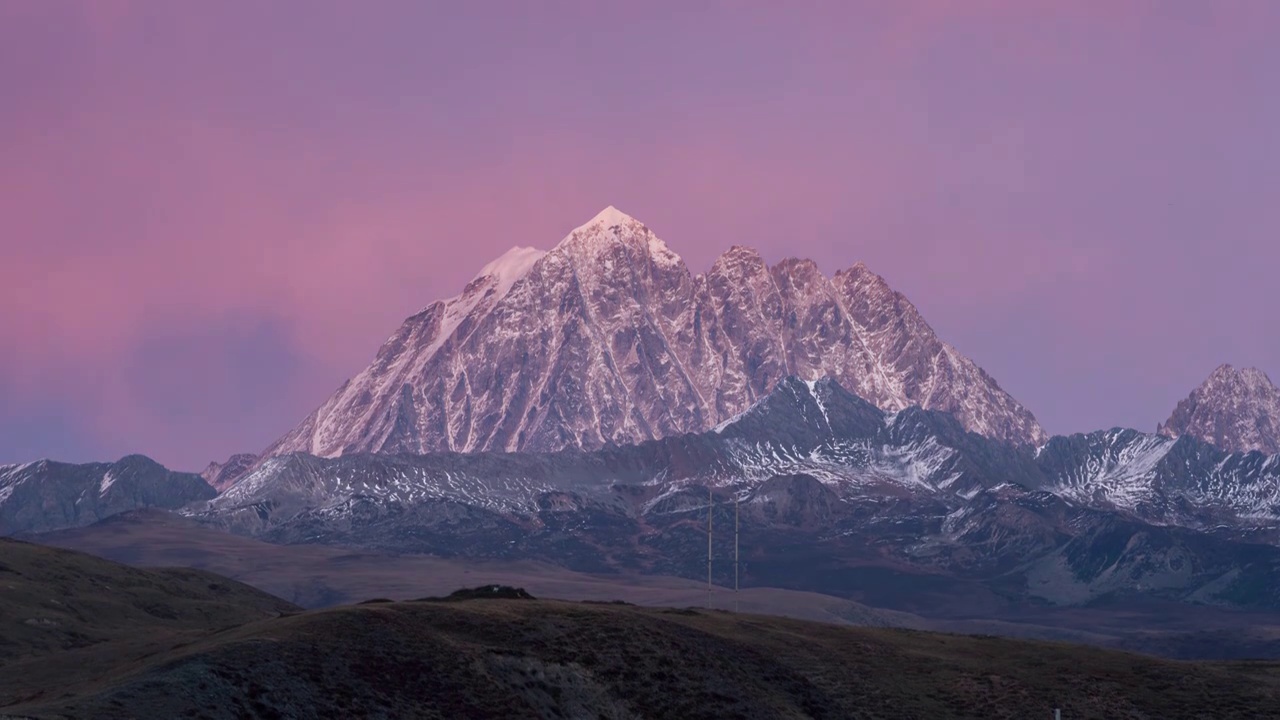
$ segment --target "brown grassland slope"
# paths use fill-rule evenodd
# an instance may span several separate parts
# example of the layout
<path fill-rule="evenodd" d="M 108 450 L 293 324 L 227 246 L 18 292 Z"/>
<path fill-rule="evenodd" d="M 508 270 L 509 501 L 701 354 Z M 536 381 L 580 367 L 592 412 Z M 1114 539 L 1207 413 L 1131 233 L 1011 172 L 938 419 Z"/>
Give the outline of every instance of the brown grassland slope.
<path fill-rule="evenodd" d="M 719 611 L 541 600 L 490 600 L 377 602 L 305 612 L 236 583 L 204 573 L 137 570 L 83 555 L 6 540 L 1 546 L 5 654 L 0 657 L 0 716 L 98 718 L 338 718 L 1006 718 L 1047 717 L 1059 706 L 1065 718 L 1272 718 L 1280 715 L 1280 665 L 1276 663 L 1188 663 L 1071 645 L 882 628 L 859 628 Z M 59 625 L 25 622 L 45 618 Z"/>
<path fill-rule="evenodd" d="M 155 633 L 209 631 L 242 625 L 247 622 L 298 610 L 296 606 L 256 589 L 209 572 L 186 568 L 136 569 L 80 553 L 0 537 L 0 659 L 13 661 Z"/>

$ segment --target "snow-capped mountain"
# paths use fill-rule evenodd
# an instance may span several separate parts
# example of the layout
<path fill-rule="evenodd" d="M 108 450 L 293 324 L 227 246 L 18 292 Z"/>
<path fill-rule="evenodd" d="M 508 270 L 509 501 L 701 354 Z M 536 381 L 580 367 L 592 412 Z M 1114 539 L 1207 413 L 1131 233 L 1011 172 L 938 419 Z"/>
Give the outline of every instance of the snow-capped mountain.
<path fill-rule="evenodd" d="M 0 535 L 40 532 L 90 524 L 109 516 L 130 510 L 149 507 L 176 509 L 193 502 L 210 499 L 218 493 L 198 475 L 171 471 L 145 456 L 129 455 L 113 463 L 70 464 L 44 460 L 18 465 L 0 465 Z"/>
<path fill-rule="evenodd" d="M 457 297 L 434 303 L 406 321 L 379 350 L 373 364 L 349 381 L 296 428 L 267 449 L 266 456 L 300 451 L 328 458 L 352 452 L 549 451 L 567 448 L 592 449 L 711 429 L 747 409 L 785 376 L 831 377 L 883 409 L 894 411 L 913 405 L 950 412 L 969 430 L 1016 443 L 1041 443 L 1046 436 L 1034 418 L 978 366 L 938 338 L 910 302 L 861 264 L 826 278 L 812 261 L 789 259 L 769 267 L 755 250 L 733 246 L 704 274 L 695 275 L 647 226 L 611 207 L 571 233 L 550 252 L 517 247 L 483 269 Z"/>
<path fill-rule="evenodd" d="M 1238 369 L 1227 364 L 1215 369 L 1205 382 L 1179 403 L 1167 421 L 1159 426 L 1158 433 L 1170 437 L 1190 435 L 1227 450 L 1242 452 L 1255 450 L 1271 454 L 1280 453 L 1280 391 L 1265 373 L 1255 368 Z"/>

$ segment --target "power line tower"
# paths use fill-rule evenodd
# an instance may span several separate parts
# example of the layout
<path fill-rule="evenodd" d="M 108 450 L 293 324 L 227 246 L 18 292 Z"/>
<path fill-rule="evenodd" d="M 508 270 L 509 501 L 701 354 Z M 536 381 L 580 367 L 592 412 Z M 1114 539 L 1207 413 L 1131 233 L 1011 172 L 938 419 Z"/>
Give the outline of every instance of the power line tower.
<path fill-rule="evenodd" d="M 740 566 L 739 557 L 739 497 L 737 491 L 735 491 L 734 498 L 735 521 L 734 528 L 734 608 L 735 614 L 739 609 L 738 601 L 739 581 L 739 570 Z"/>
<path fill-rule="evenodd" d="M 708 484 L 708 518 L 707 533 L 708 539 L 707 562 L 707 590 L 709 599 L 712 589 L 712 529 L 713 531 L 712 518 L 714 505 L 712 485 Z"/>

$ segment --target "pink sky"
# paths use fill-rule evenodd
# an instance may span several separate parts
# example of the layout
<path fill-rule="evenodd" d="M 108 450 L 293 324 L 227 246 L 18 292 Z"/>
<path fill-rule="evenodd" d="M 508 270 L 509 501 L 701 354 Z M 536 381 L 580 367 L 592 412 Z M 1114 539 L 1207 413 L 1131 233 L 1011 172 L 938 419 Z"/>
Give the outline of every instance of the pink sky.
<path fill-rule="evenodd" d="M 926 2 L 688 3 L 166 2 L 9 0 L 0 9 L 0 463 L 47 457 L 81 461 L 141 452 L 185 470 L 237 451 L 260 451 L 361 368 L 404 317 L 460 288 L 482 265 L 514 244 L 547 247 L 609 203 L 645 221 L 698 272 L 732 244 L 754 245 L 768 257 L 811 256 L 829 273 L 863 259 L 915 302 L 941 335 L 984 366 L 1055 434 L 1123 425 L 1149 430 L 1220 362 L 1257 366 L 1280 377 L 1276 282 L 1280 259 L 1280 2 Z"/>

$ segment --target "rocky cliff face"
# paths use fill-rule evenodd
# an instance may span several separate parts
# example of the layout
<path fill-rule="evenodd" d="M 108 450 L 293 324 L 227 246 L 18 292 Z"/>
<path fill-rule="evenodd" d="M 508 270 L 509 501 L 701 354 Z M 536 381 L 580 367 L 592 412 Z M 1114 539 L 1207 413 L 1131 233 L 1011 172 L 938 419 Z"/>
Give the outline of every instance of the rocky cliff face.
<path fill-rule="evenodd" d="M 707 273 L 696 276 L 646 225 L 610 207 L 574 231 L 550 252 L 518 247 L 488 266 L 454 299 L 437 302 L 406 321 L 378 352 L 374 362 L 266 452 L 269 456 L 300 451 L 326 457 L 355 452 L 401 452 L 590 449 L 706 430 L 746 410 L 785 376 L 831 377 L 881 408 L 893 411 L 912 405 L 951 412 L 966 429 L 1017 443 L 1039 443 L 1046 438 L 1037 421 L 983 370 L 939 339 L 909 301 L 860 264 L 826 278 L 811 261 L 790 259 L 769 267 L 754 250 L 735 246 L 718 259 Z"/>
<path fill-rule="evenodd" d="M 246 453 L 232 454 L 224 463 L 212 462 L 199 474 L 209 485 L 219 492 L 224 490 L 249 471 L 258 460 L 258 456 Z"/>
<path fill-rule="evenodd" d="M 1243 452 L 1255 450 L 1270 454 L 1280 453 L 1280 391 L 1262 371 L 1255 368 L 1236 369 L 1228 364 L 1216 369 L 1204 383 L 1178 404 L 1169 419 L 1158 427 L 1159 434 L 1169 437 L 1187 435 L 1198 438 L 1225 450 Z"/>

